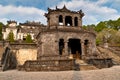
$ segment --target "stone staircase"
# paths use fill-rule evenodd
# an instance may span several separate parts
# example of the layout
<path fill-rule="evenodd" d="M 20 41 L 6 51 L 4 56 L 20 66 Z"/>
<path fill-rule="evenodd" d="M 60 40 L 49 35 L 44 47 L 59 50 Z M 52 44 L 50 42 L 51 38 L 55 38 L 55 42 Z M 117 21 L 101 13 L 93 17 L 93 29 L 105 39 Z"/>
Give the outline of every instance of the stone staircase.
<path fill-rule="evenodd" d="M 99 69 L 94 66 L 95 65 L 87 64 L 85 61 L 78 59 L 77 58 L 75 62 L 77 62 L 75 63 L 79 65 L 79 69 L 82 70 L 94 70 Z"/>
<path fill-rule="evenodd" d="M 117 55 L 120 56 L 120 46 L 110 46 L 108 49 Z"/>
<path fill-rule="evenodd" d="M 107 57 L 112 58 L 113 62 L 113 64 L 120 64 L 120 56 L 116 55 L 115 53 L 110 50 L 106 48 L 101 47 L 97 47 L 101 52 L 104 57 Z"/>

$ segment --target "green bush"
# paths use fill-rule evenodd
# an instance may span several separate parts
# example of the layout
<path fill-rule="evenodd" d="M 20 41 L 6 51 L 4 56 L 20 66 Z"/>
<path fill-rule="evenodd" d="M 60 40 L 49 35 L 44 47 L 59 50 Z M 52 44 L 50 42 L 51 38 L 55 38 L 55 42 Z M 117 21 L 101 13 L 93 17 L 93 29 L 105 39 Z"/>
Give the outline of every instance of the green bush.
<path fill-rule="evenodd" d="M 24 42 L 28 43 L 32 43 L 33 41 L 30 34 L 29 33 L 26 37 L 26 41 Z"/>
<path fill-rule="evenodd" d="M 14 42 L 14 35 L 12 31 L 8 34 L 8 38 L 7 38 L 10 42 Z"/>

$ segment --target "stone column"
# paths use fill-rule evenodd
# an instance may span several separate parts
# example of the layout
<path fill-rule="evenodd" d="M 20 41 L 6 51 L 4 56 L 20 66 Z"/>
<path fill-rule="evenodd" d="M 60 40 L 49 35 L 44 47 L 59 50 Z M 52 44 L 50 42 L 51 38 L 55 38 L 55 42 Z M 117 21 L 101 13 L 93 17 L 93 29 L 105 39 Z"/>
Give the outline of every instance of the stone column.
<path fill-rule="evenodd" d="M 59 55 L 59 40 L 56 40 L 55 43 L 55 49 L 56 55 Z"/>
<path fill-rule="evenodd" d="M 63 26 L 65 26 L 65 16 L 63 16 Z"/>
<path fill-rule="evenodd" d="M 92 48 L 94 48 L 94 45 L 93 47 L 92 42 L 89 42 L 88 45 L 88 49 L 87 47 L 88 51 L 89 56 L 90 55 L 94 52 L 92 52 Z"/>
<path fill-rule="evenodd" d="M 78 18 L 78 25 L 80 29 L 82 26 L 82 19 L 80 18 Z"/>
<path fill-rule="evenodd" d="M 64 50 L 65 50 L 63 55 L 68 55 L 68 41 L 65 41 L 64 44 Z"/>
<path fill-rule="evenodd" d="M 72 17 L 72 27 L 76 26 L 74 24 L 74 17 Z"/>
<path fill-rule="evenodd" d="M 85 52 L 84 45 L 84 41 L 79 42 L 81 43 L 81 45 L 82 57 L 82 59 L 85 55 L 84 50 Z"/>

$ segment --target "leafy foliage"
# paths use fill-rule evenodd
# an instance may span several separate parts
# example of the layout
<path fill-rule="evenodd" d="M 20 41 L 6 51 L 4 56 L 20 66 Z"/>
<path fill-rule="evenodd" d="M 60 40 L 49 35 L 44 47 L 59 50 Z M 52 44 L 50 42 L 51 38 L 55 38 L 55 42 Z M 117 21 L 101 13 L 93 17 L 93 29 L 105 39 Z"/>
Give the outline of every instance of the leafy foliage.
<path fill-rule="evenodd" d="M 14 35 L 12 31 L 10 31 L 10 33 L 8 35 L 8 39 L 10 42 L 14 42 Z"/>
<path fill-rule="evenodd" d="M 99 44 L 103 44 L 104 42 L 108 42 L 110 44 L 117 44 L 115 45 L 119 44 L 120 46 L 120 30 L 119 32 L 120 28 L 120 18 L 116 19 L 118 20 L 114 20 L 102 21 L 100 22 L 96 25 L 93 24 L 85 26 L 84 24 L 83 28 L 85 29 L 89 29 L 91 26 L 97 33 L 96 44 L 99 45 Z"/>
<path fill-rule="evenodd" d="M 28 43 L 32 43 L 33 41 L 30 34 L 29 33 L 26 37 L 26 41 L 24 42 Z"/>
<path fill-rule="evenodd" d="M 95 31 L 99 32 L 106 28 L 107 28 L 107 26 L 105 22 L 100 22 L 100 24 L 99 22 L 95 28 Z"/>
<path fill-rule="evenodd" d="M 0 40 L 2 40 L 2 28 L 4 25 L 1 21 L 0 23 Z"/>

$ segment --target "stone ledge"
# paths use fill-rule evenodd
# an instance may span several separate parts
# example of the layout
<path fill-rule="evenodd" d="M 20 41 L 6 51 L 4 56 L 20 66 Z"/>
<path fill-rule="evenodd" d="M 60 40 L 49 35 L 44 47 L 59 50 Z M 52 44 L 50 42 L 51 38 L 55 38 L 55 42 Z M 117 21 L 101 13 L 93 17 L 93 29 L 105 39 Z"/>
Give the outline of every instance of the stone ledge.
<path fill-rule="evenodd" d="M 18 69 L 20 70 L 31 71 L 60 71 L 73 70 L 75 69 L 75 60 L 70 60 L 66 59 L 68 60 L 42 60 L 40 61 L 36 60 L 32 61 L 34 60 L 28 61 L 26 61 L 22 67 L 21 65 Z"/>

